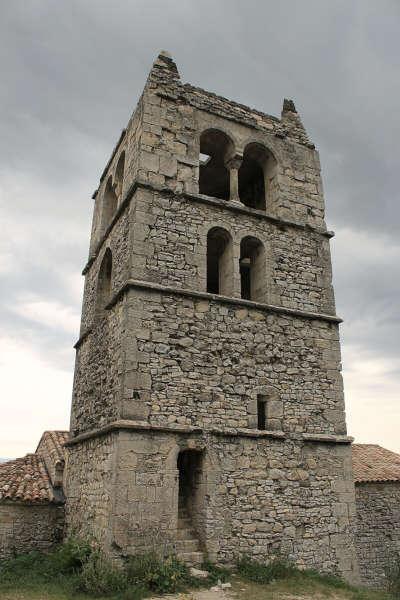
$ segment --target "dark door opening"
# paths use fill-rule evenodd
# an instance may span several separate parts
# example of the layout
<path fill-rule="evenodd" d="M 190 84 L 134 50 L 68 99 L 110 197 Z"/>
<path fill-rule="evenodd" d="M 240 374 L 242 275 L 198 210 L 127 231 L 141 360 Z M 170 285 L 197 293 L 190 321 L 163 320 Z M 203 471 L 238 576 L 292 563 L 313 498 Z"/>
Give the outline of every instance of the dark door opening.
<path fill-rule="evenodd" d="M 194 450 L 185 450 L 179 453 L 177 463 L 179 474 L 179 516 L 186 516 L 192 521 L 197 522 L 198 513 L 201 511 L 200 503 L 201 503 L 200 487 L 202 480 L 202 466 L 203 452 Z"/>

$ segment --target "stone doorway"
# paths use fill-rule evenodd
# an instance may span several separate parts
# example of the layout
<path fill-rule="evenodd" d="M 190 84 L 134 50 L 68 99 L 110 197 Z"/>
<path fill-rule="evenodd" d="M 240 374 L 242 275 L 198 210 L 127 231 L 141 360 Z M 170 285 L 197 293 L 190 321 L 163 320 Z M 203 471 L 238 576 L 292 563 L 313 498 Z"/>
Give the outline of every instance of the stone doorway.
<path fill-rule="evenodd" d="M 202 483 L 202 474 L 203 452 L 196 450 L 189 449 L 180 452 L 177 460 L 177 464 L 179 475 L 179 507 L 178 516 L 185 511 L 191 520 L 196 522 L 199 510 L 203 507 L 200 506 L 200 490 Z"/>
<path fill-rule="evenodd" d="M 203 466 L 204 453 L 201 451 L 189 449 L 180 452 L 177 459 L 177 465 L 179 477 L 178 516 L 178 556 L 183 560 L 189 564 L 201 564 L 204 558 L 204 556 L 200 549 L 200 541 L 204 516 L 204 489 Z"/>

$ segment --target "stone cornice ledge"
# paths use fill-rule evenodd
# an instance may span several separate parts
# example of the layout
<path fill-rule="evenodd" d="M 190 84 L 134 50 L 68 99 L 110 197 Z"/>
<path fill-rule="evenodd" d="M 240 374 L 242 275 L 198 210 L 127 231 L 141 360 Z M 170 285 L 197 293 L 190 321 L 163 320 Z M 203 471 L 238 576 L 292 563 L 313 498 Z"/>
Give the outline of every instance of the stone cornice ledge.
<path fill-rule="evenodd" d="M 161 186 L 137 180 L 135 186 L 140 187 L 175 197 L 180 199 L 196 201 L 203 204 L 207 204 L 219 207 L 229 211 L 244 214 L 266 220 L 277 225 L 286 226 L 314 232 L 325 237 L 331 238 L 335 235 L 333 231 L 325 230 L 311 225 L 272 215 L 265 211 L 256 209 L 250 208 L 239 202 L 233 202 L 202 194 L 190 192 L 177 192 L 170 188 L 165 186 Z M 178 161 L 185 163 L 188 161 L 184 158 L 178 159 Z"/>
<path fill-rule="evenodd" d="M 293 316 L 297 316 L 308 319 L 322 320 L 334 323 L 341 323 L 342 319 L 336 315 L 332 315 L 307 311 L 279 306 L 231 297 L 192 290 L 167 286 L 151 282 L 147 282 L 142 280 L 128 279 L 114 295 L 105 308 L 110 309 L 128 289 L 133 288 L 165 293 L 218 302 L 225 304 L 229 304 L 240 307 L 246 307 L 267 312 L 273 312 Z"/>
<path fill-rule="evenodd" d="M 303 440 L 318 443 L 322 442 L 323 443 L 353 444 L 354 438 L 350 436 L 345 435 L 325 434 L 302 433 L 301 435 Z"/>
<path fill-rule="evenodd" d="M 313 232 L 328 238 L 334 237 L 334 232 L 311 226 L 287 219 L 276 217 L 260 210 L 250 208 L 240 204 L 205 195 L 185 192 L 177 192 L 165 186 L 159 186 L 138 180 L 133 181 L 126 193 L 111 222 L 95 247 L 82 271 L 82 275 L 86 274 L 98 255 L 103 244 L 121 215 L 125 210 L 137 189 L 141 188 L 173 196 L 181 200 L 190 200 L 219 207 L 232 212 L 236 212 L 263 219 L 280 226 L 286 226 Z M 182 157 L 181 162 L 186 162 Z"/>
<path fill-rule="evenodd" d="M 66 442 L 64 446 L 72 446 L 86 440 L 98 437 L 122 430 L 128 430 L 141 432 L 146 431 L 176 434 L 207 434 L 225 437 L 271 438 L 272 439 L 291 439 L 295 441 L 305 441 L 317 443 L 327 443 L 350 444 L 354 441 L 354 438 L 344 435 L 320 434 L 297 433 L 293 434 L 275 430 L 271 431 L 245 428 L 221 428 L 223 427 L 207 428 L 169 424 L 167 425 L 159 425 L 151 424 L 146 421 L 122 420 L 118 420 L 101 427 L 77 435 Z"/>
<path fill-rule="evenodd" d="M 219 302 L 223 304 L 228 304 L 239 307 L 246 307 L 267 312 L 273 312 L 290 316 L 295 316 L 307 319 L 318 320 L 339 324 L 343 321 L 339 316 L 322 313 L 317 313 L 296 309 L 289 308 L 225 296 L 168 286 L 136 279 L 128 279 L 113 296 L 109 303 L 104 307 L 108 310 L 111 309 L 126 292 L 131 288 L 176 295 L 198 299 L 204 299 L 210 301 Z M 92 332 L 94 326 L 89 326 L 80 336 L 74 345 L 74 349 L 78 349 L 83 342 Z"/>

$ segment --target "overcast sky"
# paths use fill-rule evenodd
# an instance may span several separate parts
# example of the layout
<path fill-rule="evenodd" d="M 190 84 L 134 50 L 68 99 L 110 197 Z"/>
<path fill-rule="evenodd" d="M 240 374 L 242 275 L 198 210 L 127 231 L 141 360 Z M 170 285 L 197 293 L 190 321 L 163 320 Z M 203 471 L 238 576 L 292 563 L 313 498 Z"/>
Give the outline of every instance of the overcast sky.
<path fill-rule="evenodd" d="M 92 206 L 91 195 L 113 147 L 134 108 L 154 58 L 162 48 L 171 51 L 183 80 L 279 117 L 283 97 L 293 98 L 310 135 L 320 152 L 324 179 L 328 227 L 337 233 L 332 242 L 334 278 L 338 314 L 346 320 L 342 326 L 343 364 L 349 432 L 360 442 L 378 443 L 400 452 L 399 260 L 399 194 L 400 2 L 396 0 L 273 0 L 112 0 L 15 0 L 0 3 L 0 59 L 2 79 L 0 87 L 0 203 L 2 233 L 0 240 L 0 457 L 14 457 L 34 450 L 43 429 L 68 428 L 74 359 L 73 344 L 78 336 L 83 277 L 79 276 L 87 258 Z"/>

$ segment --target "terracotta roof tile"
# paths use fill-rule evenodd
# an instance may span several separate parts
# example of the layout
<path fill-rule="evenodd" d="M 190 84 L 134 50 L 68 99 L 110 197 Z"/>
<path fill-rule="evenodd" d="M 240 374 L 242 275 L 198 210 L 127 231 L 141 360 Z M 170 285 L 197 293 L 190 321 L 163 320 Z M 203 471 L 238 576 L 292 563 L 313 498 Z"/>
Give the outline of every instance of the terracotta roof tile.
<path fill-rule="evenodd" d="M 45 452 L 50 454 L 54 462 L 57 460 L 64 460 L 65 456 L 65 450 L 63 445 L 69 438 L 69 431 L 45 431 L 42 435 L 40 441 L 36 450 L 36 453 L 41 455 Z"/>
<path fill-rule="evenodd" d="M 353 444 L 352 451 L 354 479 L 356 483 L 371 482 L 386 482 L 400 481 L 400 455 L 376 445 L 368 444 Z"/>
<path fill-rule="evenodd" d="M 44 460 L 39 456 L 35 454 L 28 454 L 24 457 L 13 460 L 0 464 L 0 500 L 8 500 L 32 503 L 40 503 L 51 502 L 54 498 L 51 483 L 45 465 Z"/>

